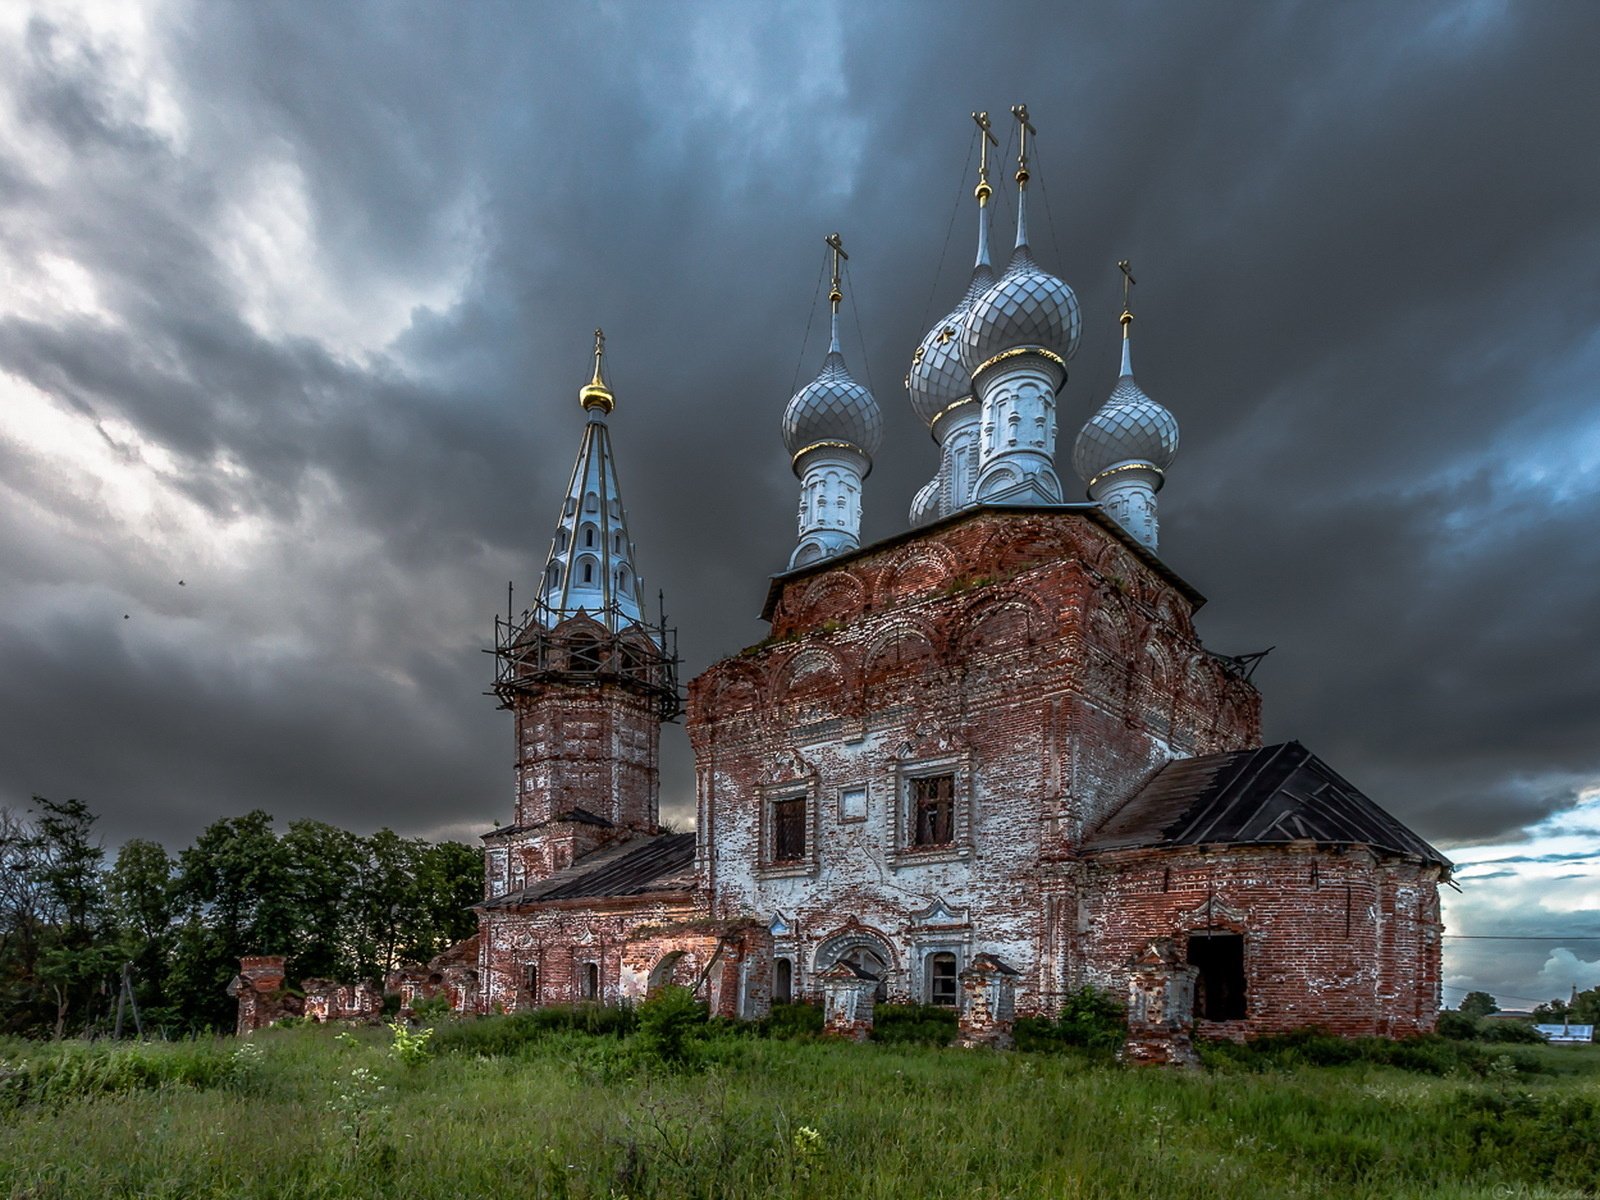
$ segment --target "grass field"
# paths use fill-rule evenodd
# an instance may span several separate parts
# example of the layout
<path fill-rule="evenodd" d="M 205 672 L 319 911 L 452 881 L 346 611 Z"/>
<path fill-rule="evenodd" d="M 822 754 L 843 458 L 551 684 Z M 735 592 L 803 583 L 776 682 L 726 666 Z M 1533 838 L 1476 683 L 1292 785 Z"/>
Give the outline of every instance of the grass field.
<path fill-rule="evenodd" d="M 248 1042 L 220 1039 L 147 1046 L 0 1045 L 0 1197 L 226 1197 L 295 1198 L 630 1197 L 963 1197 L 1579 1197 L 1600 1195 L 1600 1057 L 1595 1048 L 1501 1048 L 1425 1043 L 1406 1068 L 1363 1060 L 1321 1067 L 1317 1040 L 1244 1053 L 1209 1052 L 1207 1071 L 1188 1074 L 1118 1068 L 1103 1051 L 998 1054 L 912 1045 L 853 1045 L 691 1030 L 686 1039 L 555 1029 L 496 1019 L 442 1026 L 428 1042 L 398 1053 L 387 1028 L 269 1030 Z"/>

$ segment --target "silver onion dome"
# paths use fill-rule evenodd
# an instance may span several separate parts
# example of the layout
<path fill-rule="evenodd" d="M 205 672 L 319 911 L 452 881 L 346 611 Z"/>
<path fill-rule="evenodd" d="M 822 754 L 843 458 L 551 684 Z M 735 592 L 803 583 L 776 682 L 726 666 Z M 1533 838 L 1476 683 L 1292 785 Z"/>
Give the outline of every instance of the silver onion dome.
<path fill-rule="evenodd" d="M 1002 278 L 976 299 L 969 312 L 960 338 L 960 351 L 964 366 L 972 376 L 1006 352 L 1025 348 L 1042 350 L 1064 362 L 1076 355 L 1081 333 L 1081 319 L 1077 297 L 1065 282 L 1035 264 L 1025 241 L 1020 241 Z"/>
<path fill-rule="evenodd" d="M 907 385 L 913 409 L 923 422 L 931 427 L 937 418 L 952 406 L 972 396 L 972 376 L 962 361 L 960 349 L 961 333 L 973 303 L 994 284 L 994 275 L 987 262 L 983 262 L 974 270 L 969 288 L 958 306 L 930 329 L 919 344 L 908 377 Z"/>
<path fill-rule="evenodd" d="M 1080 431 L 1073 449 L 1073 465 L 1078 474 L 1089 484 L 1110 469 L 1121 464 L 1147 464 L 1165 473 L 1178 451 L 1179 429 L 1177 421 L 1170 411 L 1147 396 L 1134 380 L 1131 367 L 1129 344 L 1125 339 L 1122 372 L 1108 399 Z"/>
<path fill-rule="evenodd" d="M 783 414 L 782 432 L 786 448 L 794 456 L 811 447 L 843 444 L 854 448 L 870 459 L 881 445 L 883 431 L 881 410 L 870 391 L 851 377 L 835 338 L 820 374 L 792 397 Z"/>

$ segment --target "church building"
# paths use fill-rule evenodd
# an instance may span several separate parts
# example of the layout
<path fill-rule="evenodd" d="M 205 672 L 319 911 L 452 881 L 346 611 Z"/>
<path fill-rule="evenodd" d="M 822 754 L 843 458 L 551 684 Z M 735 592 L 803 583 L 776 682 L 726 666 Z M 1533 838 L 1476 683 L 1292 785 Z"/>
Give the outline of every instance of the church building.
<path fill-rule="evenodd" d="M 458 1007 L 484 1013 L 581 1000 L 636 1001 L 668 982 L 691 986 L 723 1015 L 759 1017 L 775 1002 L 820 998 L 832 979 L 853 979 L 876 998 L 962 1007 L 978 974 L 1003 972 L 1017 1013 L 1048 1013 L 1084 985 L 1126 998 L 1136 965 L 1155 945 L 1191 978 L 1199 1032 L 1230 1037 L 1316 1025 L 1347 1035 L 1404 1035 L 1431 1030 L 1439 1003 L 1441 926 L 1437 890 L 1451 864 L 1302 744 L 1261 745 L 1261 702 L 1248 662 L 1205 649 L 1192 624 L 1204 597 L 1159 557 L 1158 495 L 1178 448 L 1178 421 L 1135 382 L 1126 262 L 1120 372 L 1070 448 L 1080 493 L 1057 472 L 1058 407 L 1082 329 L 1075 292 L 1036 260 L 1028 238 L 1028 113 L 1019 106 L 1016 239 L 1003 271 L 990 263 L 989 118 L 981 113 L 976 262 L 963 297 L 916 346 L 905 385 L 937 447 L 937 473 L 913 498 L 905 531 L 863 547 L 859 537 L 865 485 L 884 438 L 879 403 L 850 373 L 839 344 L 841 242 L 833 235 L 832 338 L 819 374 L 787 403 L 780 427 L 799 485 L 797 541 L 764 598 L 769 636 L 680 685 L 674 631 L 645 601 L 623 498 L 609 429 L 616 407 L 598 330 L 580 447 L 532 606 L 497 621 L 495 695 L 513 717 L 516 796 L 509 823 L 485 836 L 486 882 L 478 936 L 440 967 Z M 660 726 L 682 716 L 696 759 L 695 829 L 671 832 L 659 822 Z"/>

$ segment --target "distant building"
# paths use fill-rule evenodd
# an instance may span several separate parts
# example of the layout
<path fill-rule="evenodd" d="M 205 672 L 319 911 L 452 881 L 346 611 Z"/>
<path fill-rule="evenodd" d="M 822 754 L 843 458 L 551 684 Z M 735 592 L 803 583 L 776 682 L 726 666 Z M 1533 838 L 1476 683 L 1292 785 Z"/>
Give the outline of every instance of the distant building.
<path fill-rule="evenodd" d="M 1590 1024 L 1579 1025 L 1575 1024 L 1536 1024 L 1532 1027 L 1541 1034 L 1552 1044 L 1587 1044 L 1594 1040 L 1594 1026 Z"/>

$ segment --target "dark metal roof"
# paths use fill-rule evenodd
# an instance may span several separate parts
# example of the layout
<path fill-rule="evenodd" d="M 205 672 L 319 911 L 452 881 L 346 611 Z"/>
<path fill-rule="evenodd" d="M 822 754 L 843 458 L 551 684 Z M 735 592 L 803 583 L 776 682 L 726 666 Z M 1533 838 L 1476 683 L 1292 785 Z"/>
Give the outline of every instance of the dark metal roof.
<path fill-rule="evenodd" d="M 485 908 L 503 908 L 560 900 L 588 898 L 621 898 L 656 892 L 685 890 L 689 881 L 682 877 L 693 865 L 697 835 L 693 833 L 663 834 L 609 846 L 586 856 L 547 879 L 484 903 Z"/>
<path fill-rule="evenodd" d="M 1366 845 L 1378 851 L 1411 857 L 1450 868 L 1449 860 L 1360 792 L 1297 741 L 1253 750 L 1224 753 L 1174 761 L 1160 770 L 1135 796 L 1109 818 L 1084 844 L 1086 854 L 1129 848 L 1195 845 L 1272 845 L 1308 840 L 1321 844 Z"/>
<path fill-rule="evenodd" d="M 575 806 L 557 813 L 548 820 L 529 824 L 511 824 L 497 828 L 481 836 L 482 840 L 521 833 L 546 827 L 551 824 L 566 821 L 588 824 L 604 828 L 611 828 L 615 824 L 608 819 L 580 807 Z"/>

